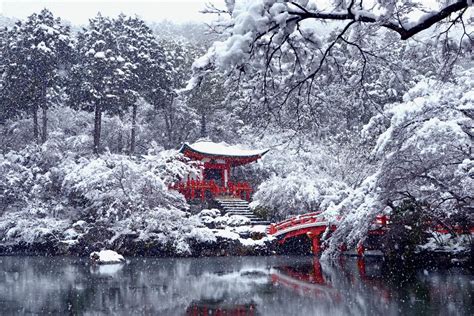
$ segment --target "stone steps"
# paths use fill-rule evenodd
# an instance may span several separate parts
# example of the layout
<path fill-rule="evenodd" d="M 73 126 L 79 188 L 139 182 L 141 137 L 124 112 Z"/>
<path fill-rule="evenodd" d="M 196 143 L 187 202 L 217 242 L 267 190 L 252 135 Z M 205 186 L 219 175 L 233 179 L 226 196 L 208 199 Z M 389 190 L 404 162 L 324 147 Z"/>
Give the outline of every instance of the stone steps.
<path fill-rule="evenodd" d="M 250 219 L 251 225 L 269 225 L 269 222 L 260 218 L 253 213 L 250 209 L 248 201 L 243 200 L 239 199 L 232 199 L 226 198 L 228 199 L 216 199 L 216 201 L 219 206 L 221 210 L 224 214 L 244 216 Z"/>

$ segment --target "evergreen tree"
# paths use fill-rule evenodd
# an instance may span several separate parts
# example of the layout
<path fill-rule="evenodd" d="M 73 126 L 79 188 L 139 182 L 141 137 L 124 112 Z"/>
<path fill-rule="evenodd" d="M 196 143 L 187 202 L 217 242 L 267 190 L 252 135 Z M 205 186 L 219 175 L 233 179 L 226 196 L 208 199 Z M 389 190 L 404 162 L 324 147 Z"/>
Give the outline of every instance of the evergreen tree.
<path fill-rule="evenodd" d="M 72 46 L 69 27 L 63 25 L 60 19 L 54 17 L 50 11 L 43 9 L 40 13 L 29 16 L 25 22 L 19 22 L 8 32 L 5 44 L 3 74 L 2 95 L 7 113 L 14 115 L 25 111 L 33 115 L 33 135 L 35 140 L 40 141 L 39 134 L 38 111 L 42 109 L 42 121 L 41 142 L 45 142 L 47 138 L 47 111 L 53 102 L 53 97 L 60 89 L 61 75 L 65 69 Z"/>
<path fill-rule="evenodd" d="M 91 19 L 88 28 L 82 30 L 78 36 L 77 55 L 77 62 L 73 69 L 73 76 L 70 89 L 72 90 L 70 101 L 75 107 L 79 107 L 86 110 L 94 111 L 93 151 L 97 154 L 101 151 L 100 139 L 101 135 L 102 114 L 105 110 L 111 113 L 120 111 L 120 106 L 121 92 L 119 91 L 121 83 L 127 80 L 128 66 L 126 61 L 118 52 L 117 46 L 118 44 L 114 30 L 114 22 L 108 18 L 98 14 L 95 18 Z"/>
<path fill-rule="evenodd" d="M 129 153 L 132 154 L 135 152 L 136 140 L 138 99 L 143 96 L 148 102 L 155 103 L 154 97 L 165 94 L 168 86 L 166 78 L 166 62 L 163 50 L 159 45 L 154 36 L 151 29 L 146 25 L 144 21 L 136 17 L 127 17 L 121 14 L 114 22 L 119 54 L 126 60 L 125 67 L 125 75 L 124 80 L 120 82 L 123 93 L 122 98 L 122 105 L 127 108 L 131 108 L 131 129 Z"/>

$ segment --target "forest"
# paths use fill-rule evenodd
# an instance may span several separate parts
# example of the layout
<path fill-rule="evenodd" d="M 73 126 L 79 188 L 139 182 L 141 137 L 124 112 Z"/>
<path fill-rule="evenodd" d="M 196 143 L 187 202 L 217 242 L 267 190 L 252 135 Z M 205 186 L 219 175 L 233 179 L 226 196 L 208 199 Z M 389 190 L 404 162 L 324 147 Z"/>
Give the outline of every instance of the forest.
<path fill-rule="evenodd" d="M 177 151 L 183 143 L 202 139 L 270 150 L 260 162 L 241 168 L 238 175 L 254 185 L 252 209 L 272 222 L 319 209 L 329 218 L 344 217 L 326 247 L 326 255 L 336 255 L 340 244 L 356 245 L 363 238 L 377 214 L 390 214 L 394 226 L 389 235 L 393 247 L 412 253 L 415 247 L 424 246 L 472 253 L 474 242 L 469 231 L 473 221 L 474 165 L 473 148 L 474 114 L 474 17 L 470 1 L 440 2 L 432 12 L 410 0 L 399 6 L 390 1 L 376 1 L 378 9 L 368 10 L 361 1 L 336 1 L 329 15 L 309 1 L 257 1 L 226 1 L 225 9 L 207 5 L 205 12 L 216 16 L 210 25 L 196 23 L 146 22 L 135 15 L 110 17 L 98 14 L 85 27 L 74 26 L 45 9 L 22 20 L 0 19 L 0 183 L 0 252 L 62 253 L 61 247 L 115 248 L 131 239 L 136 250 L 159 244 L 157 255 L 197 255 L 203 244 L 211 244 L 222 238 L 203 224 L 202 214 L 193 210 L 181 194 L 168 188 L 173 181 L 193 171 L 193 166 L 185 162 Z M 450 232 L 449 238 L 424 234 L 433 222 Z"/>

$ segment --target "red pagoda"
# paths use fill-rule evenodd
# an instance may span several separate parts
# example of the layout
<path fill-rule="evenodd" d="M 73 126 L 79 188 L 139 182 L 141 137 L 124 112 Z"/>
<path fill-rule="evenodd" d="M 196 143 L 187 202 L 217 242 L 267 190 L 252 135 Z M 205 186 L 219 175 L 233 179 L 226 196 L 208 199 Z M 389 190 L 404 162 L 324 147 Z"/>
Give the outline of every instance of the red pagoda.
<path fill-rule="evenodd" d="M 192 144 L 185 143 L 179 151 L 185 156 L 192 160 L 202 162 L 201 174 L 196 177 L 189 176 L 181 182 L 174 185 L 174 188 L 181 192 L 189 200 L 199 198 L 203 201 L 209 197 L 214 198 L 218 196 L 231 196 L 250 200 L 252 189 L 248 182 L 235 182 L 231 179 L 232 169 L 233 168 L 254 162 L 261 158 L 269 150 L 254 150 L 242 149 L 237 146 L 233 146 L 223 143 L 215 143 L 207 141 L 202 141 Z"/>

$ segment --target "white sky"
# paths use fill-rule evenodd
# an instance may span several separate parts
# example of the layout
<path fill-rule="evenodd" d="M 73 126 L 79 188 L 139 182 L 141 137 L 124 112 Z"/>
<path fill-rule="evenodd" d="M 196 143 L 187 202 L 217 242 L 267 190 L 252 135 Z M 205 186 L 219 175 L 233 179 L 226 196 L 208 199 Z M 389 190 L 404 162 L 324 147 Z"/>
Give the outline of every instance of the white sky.
<path fill-rule="evenodd" d="M 103 15 L 110 16 L 115 16 L 121 13 L 129 15 L 137 15 L 147 21 L 155 21 L 168 20 L 176 22 L 195 21 L 208 21 L 213 19 L 210 16 L 200 13 L 206 3 L 211 2 L 221 7 L 224 7 L 224 0 L 134 0 L 31 0 L 0 0 L 0 14 L 9 17 L 13 17 L 22 19 L 44 8 L 47 8 L 52 11 L 54 15 L 78 25 L 87 24 L 89 18 L 93 17 L 100 11 Z"/>

